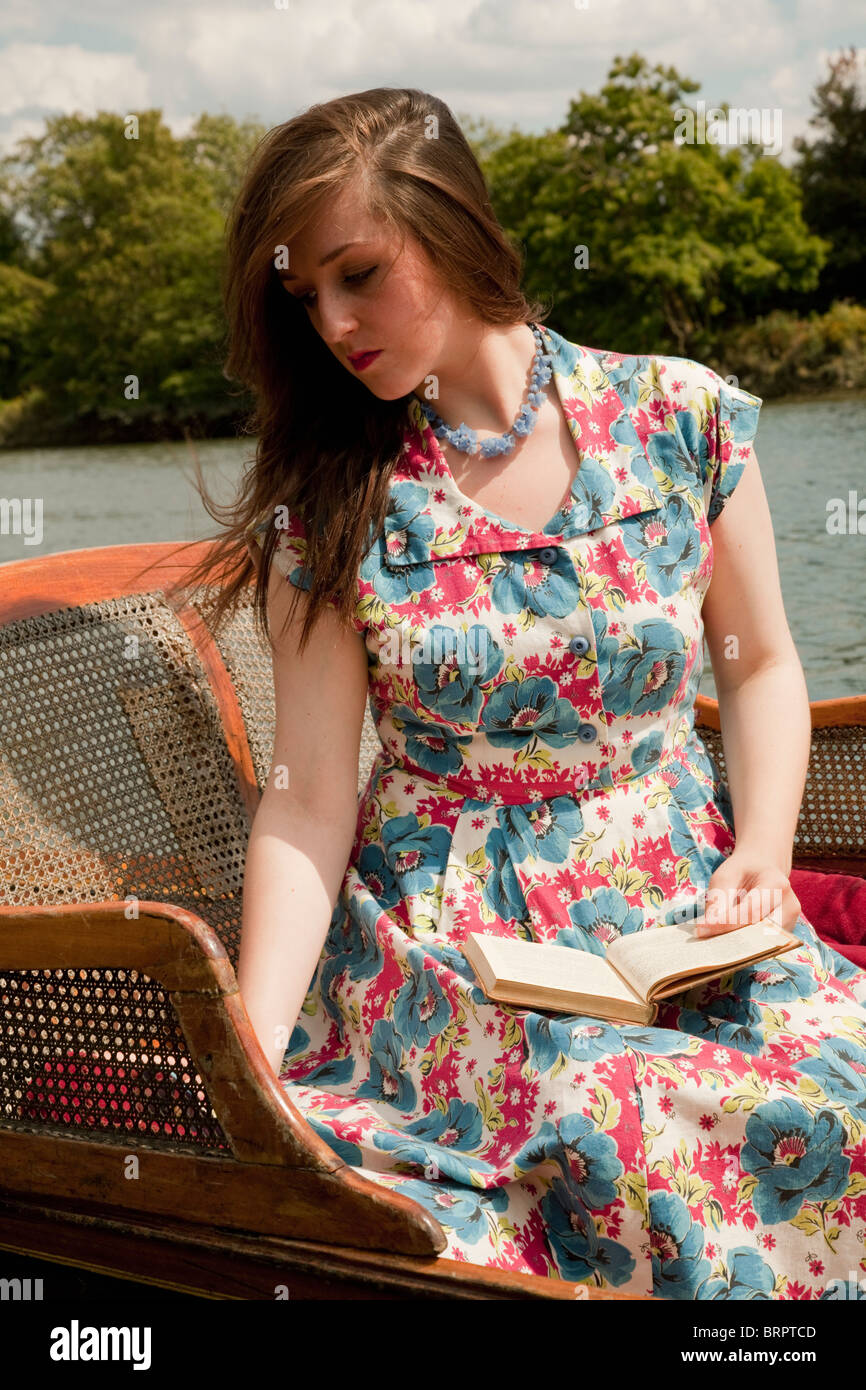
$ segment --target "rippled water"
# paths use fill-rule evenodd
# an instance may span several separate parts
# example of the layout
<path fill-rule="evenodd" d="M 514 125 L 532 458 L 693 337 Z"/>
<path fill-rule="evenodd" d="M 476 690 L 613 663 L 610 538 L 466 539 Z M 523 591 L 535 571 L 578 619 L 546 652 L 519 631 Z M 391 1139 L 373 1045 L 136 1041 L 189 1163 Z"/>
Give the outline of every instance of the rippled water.
<path fill-rule="evenodd" d="M 866 692 L 866 474 L 863 441 L 866 436 L 866 398 L 848 396 L 838 400 L 769 402 L 762 409 L 756 449 L 773 519 L 782 588 L 789 625 L 800 654 L 811 700 Z M 42 544 L 28 546 L 20 535 L 0 535 L 0 561 L 29 555 L 132 542 L 193 540 L 216 530 L 191 483 L 191 452 L 186 443 L 170 443 L 0 452 L 0 497 L 43 498 Z M 200 442 L 196 447 L 208 485 L 221 501 L 229 500 L 242 467 L 254 446 L 249 439 Z M 863 505 L 863 534 L 829 535 L 827 528 L 827 500 L 842 497 L 847 510 L 851 491 Z M 700 690 L 716 695 L 708 658 Z"/>

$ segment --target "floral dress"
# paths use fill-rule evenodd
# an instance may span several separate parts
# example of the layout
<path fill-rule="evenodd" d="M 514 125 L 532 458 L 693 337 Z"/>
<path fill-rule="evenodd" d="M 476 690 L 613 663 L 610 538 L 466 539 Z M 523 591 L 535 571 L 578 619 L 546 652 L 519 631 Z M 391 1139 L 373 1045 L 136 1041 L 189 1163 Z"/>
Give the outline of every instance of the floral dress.
<path fill-rule="evenodd" d="M 381 743 L 360 801 L 355 840 L 317 969 L 285 1054 L 280 1080 L 292 1102 L 338 1155 L 374 1181 L 398 1189 L 432 1212 L 445 1231 L 450 1259 L 678 1299 L 855 1298 L 866 1257 L 866 975 L 821 942 L 802 914 L 795 927 L 801 948 L 666 1000 L 653 1027 L 498 1005 L 485 996 L 461 950 L 469 932 L 494 932 L 602 955 L 611 939 L 697 916 L 711 874 L 735 844 L 728 790 L 693 721 L 703 661 L 702 603 L 713 569 L 712 525 L 734 490 L 756 431 L 761 401 L 695 361 L 671 356 L 633 356 L 582 347 L 545 328 L 555 382 L 580 461 L 569 499 L 539 533 L 512 524 L 461 494 L 416 400 L 409 405 L 404 451 L 393 475 L 386 526 L 360 565 L 353 624 L 367 648 L 370 709 Z M 303 527 L 295 517 L 281 537 L 275 561 L 293 584 L 309 587 Z"/>

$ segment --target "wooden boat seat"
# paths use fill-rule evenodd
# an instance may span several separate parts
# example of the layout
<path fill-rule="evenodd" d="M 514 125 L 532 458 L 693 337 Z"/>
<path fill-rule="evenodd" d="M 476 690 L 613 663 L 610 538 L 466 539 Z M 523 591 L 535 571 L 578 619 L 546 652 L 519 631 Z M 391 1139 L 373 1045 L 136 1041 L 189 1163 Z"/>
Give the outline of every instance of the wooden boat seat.
<path fill-rule="evenodd" d="M 169 561 L 170 545 L 127 545 L 33 557 L 0 567 L 0 1247 L 223 1297 L 273 1297 L 274 1284 L 287 1281 L 297 1296 L 329 1297 L 620 1298 L 567 1281 L 486 1268 L 444 1258 L 445 1233 L 425 1208 L 344 1163 L 305 1120 L 267 1065 L 239 995 L 234 971 L 239 945 L 244 861 L 250 826 L 270 765 L 275 723 L 270 653 L 255 630 L 249 599 L 215 641 L 189 594 L 165 592 L 204 551 L 200 545 Z M 862 814 L 866 759 L 866 697 L 813 704 L 813 755 L 798 833 L 795 862 L 866 875 Z M 698 711 L 714 753 L 722 761 L 716 702 L 700 699 Z M 359 777 L 360 793 L 378 743 L 368 712 Z"/>

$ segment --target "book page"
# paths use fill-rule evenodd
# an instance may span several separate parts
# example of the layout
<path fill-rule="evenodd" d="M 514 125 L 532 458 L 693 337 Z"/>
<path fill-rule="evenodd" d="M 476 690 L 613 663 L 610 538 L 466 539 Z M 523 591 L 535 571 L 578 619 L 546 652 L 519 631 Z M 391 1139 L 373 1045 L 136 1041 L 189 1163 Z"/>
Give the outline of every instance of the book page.
<path fill-rule="evenodd" d="M 681 989 L 688 989 L 690 978 L 723 973 L 726 969 L 740 966 L 803 943 L 767 919 L 713 936 L 700 938 L 694 935 L 694 923 L 688 922 L 639 932 L 619 938 L 608 947 L 608 956 L 611 963 L 632 985 L 640 997 L 649 1000 L 657 994 L 660 986 L 682 978 Z"/>
<path fill-rule="evenodd" d="M 500 986 L 506 988 L 525 985 L 551 992 L 558 997 L 569 994 L 608 1000 L 643 1003 L 626 980 L 620 977 L 605 958 L 588 952 L 549 943 L 538 943 L 484 933 L 472 933 Z"/>

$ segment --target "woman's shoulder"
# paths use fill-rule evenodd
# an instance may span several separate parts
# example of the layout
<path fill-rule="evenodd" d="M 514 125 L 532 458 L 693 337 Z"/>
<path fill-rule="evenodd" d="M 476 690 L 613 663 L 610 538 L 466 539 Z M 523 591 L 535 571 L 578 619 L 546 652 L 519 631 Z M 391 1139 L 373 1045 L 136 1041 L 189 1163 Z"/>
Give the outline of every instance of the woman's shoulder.
<path fill-rule="evenodd" d="M 714 414 L 727 402 L 738 402 L 744 406 L 760 407 L 762 399 L 740 386 L 737 378 L 732 375 L 724 376 L 706 363 L 697 359 L 679 355 L 653 352 L 631 353 L 607 348 L 587 347 L 582 350 L 589 353 L 599 369 L 629 405 L 645 405 L 652 400 L 666 401 L 675 409 Z"/>

